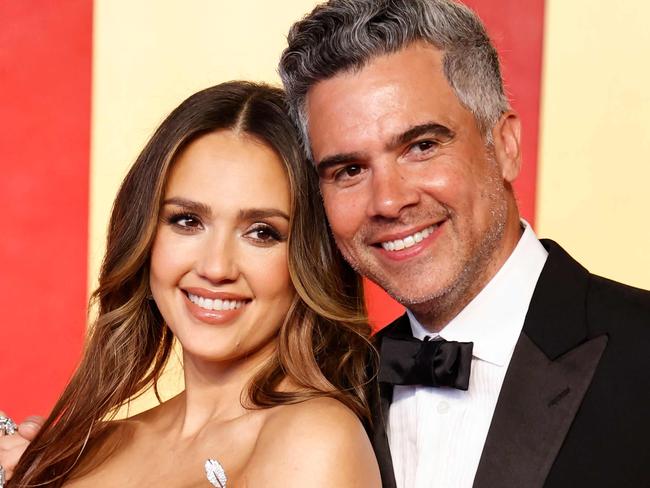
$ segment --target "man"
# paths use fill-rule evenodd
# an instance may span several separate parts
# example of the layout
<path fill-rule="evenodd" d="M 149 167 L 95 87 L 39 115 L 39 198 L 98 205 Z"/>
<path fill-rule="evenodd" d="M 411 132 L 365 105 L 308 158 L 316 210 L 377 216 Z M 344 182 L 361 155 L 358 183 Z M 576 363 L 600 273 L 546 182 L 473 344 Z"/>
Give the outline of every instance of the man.
<path fill-rule="evenodd" d="M 511 185 L 520 170 L 520 123 L 504 95 L 497 55 L 477 17 L 465 7 L 447 0 L 333 0 L 293 26 L 280 68 L 307 151 L 317 169 L 331 229 L 343 254 L 359 271 L 381 285 L 408 309 L 408 313 L 378 334 L 378 347 L 382 354 L 372 435 L 385 487 L 633 487 L 650 485 L 650 423 L 646 417 L 650 407 L 650 294 L 591 275 L 552 241 L 539 242 L 528 225 L 520 220 Z M 428 365 L 424 381 L 415 374 Z"/>
<path fill-rule="evenodd" d="M 293 114 L 301 129 L 305 148 L 319 174 L 327 215 L 338 246 L 354 268 L 380 285 L 409 311 L 377 335 L 381 357 L 373 437 L 385 487 L 423 487 L 650 486 L 650 421 L 646 418 L 650 407 L 650 293 L 591 275 L 552 241 L 539 241 L 526 222 L 521 222 L 511 184 L 520 171 L 520 123 L 504 95 L 498 58 L 479 19 L 468 8 L 448 0 L 330 0 L 293 26 L 279 67 Z"/>

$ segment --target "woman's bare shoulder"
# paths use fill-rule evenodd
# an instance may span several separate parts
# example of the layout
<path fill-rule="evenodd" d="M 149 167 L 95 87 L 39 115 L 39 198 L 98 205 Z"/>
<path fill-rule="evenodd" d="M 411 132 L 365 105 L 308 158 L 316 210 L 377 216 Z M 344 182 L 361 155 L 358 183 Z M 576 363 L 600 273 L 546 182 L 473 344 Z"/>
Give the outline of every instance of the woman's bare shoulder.
<path fill-rule="evenodd" d="M 145 439 L 160 421 L 162 406 L 158 406 L 151 409 L 130 417 L 101 421 L 95 428 L 96 434 L 89 441 L 84 458 L 84 464 L 94 468 L 98 464 L 102 464 L 117 452 L 122 452 L 134 449 Z"/>
<path fill-rule="evenodd" d="M 246 470 L 246 481 L 249 486 L 287 487 L 309 486 L 315 488 L 330 486 L 369 488 L 381 486 L 378 468 L 369 440 L 362 424 L 353 412 L 338 400 L 323 397 L 309 400 L 298 404 L 276 407 L 269 413 L 262 428 L 254 451 Z"/>
<path fill-rule="evenodd" d="M 180 394 L 149 409 L 131 415 L 127 415 L 119 419 L 114 419 L 106 422 L 106 425 L 113 436 L 128 436 L 130 437 L 150 434 L 151 431 L 162 430 L 167 428 L 177 419 L 179 406 L 181 401 Z"/>

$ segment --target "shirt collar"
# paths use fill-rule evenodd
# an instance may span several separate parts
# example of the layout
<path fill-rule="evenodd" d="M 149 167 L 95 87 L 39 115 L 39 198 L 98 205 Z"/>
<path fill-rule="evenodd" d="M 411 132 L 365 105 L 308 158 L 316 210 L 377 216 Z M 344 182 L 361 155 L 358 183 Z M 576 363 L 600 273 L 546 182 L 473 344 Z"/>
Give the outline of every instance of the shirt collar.
<path fill-rule="evenodd" d="M 527 222 L 522 220 L 524 231 L 517 245 L 505 263 L 488 283 L 460 313 L 446 325 L 439 334 L 429 332 L 420 324 L 411 312 L 407 311 L 414 337 L 422 340 L 426 336 L 434 337 L 439 336 L 447 340 L 474 343 L 473 356 L 477 358 L 499 366 L 508 364 L 521 331 L 532 295 L 548 254 Z"/>

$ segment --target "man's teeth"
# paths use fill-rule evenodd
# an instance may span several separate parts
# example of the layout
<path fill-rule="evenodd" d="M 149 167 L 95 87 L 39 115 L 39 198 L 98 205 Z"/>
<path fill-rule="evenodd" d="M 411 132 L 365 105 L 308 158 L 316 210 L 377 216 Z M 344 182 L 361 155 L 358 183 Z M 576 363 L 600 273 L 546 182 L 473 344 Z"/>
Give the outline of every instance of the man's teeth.
<path fill-rule="evenodd" d="M 230 300 L 213 299 L 201 297 L 190 293 L 187 294 L 191 302 L 206 310 L 232 310 L 240 308 L 245 302 L 244 301 Z"/>
<path fill-rule="evenodd" d="M 434 224 L 422 230 L 404 238 L 385 242 L 381 243 L 384 250 L 391 251 L 397 251 L 405 249 L 413 246 L 429 236 L 434 230 L 438 226 Z"/>

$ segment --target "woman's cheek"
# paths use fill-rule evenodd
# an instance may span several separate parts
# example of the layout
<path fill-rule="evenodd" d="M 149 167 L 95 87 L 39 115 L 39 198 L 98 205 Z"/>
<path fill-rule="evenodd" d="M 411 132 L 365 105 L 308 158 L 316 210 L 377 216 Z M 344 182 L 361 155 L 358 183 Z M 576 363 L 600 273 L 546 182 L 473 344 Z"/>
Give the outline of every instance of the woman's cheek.
<path fill-rule="evenodd" d="M 255 295 L 263 294 L 275 302 L 290 304 L 294 294 L 294 289 L 292 285 L 288 268 L 288 264 L 287 247 L 286 243 L 281 243 L 282 248 L 270 249 L 268 256 L 260 256 L 258 260 L 251 260 L 251 270 L 254 270 L 256 277 Z"/>

